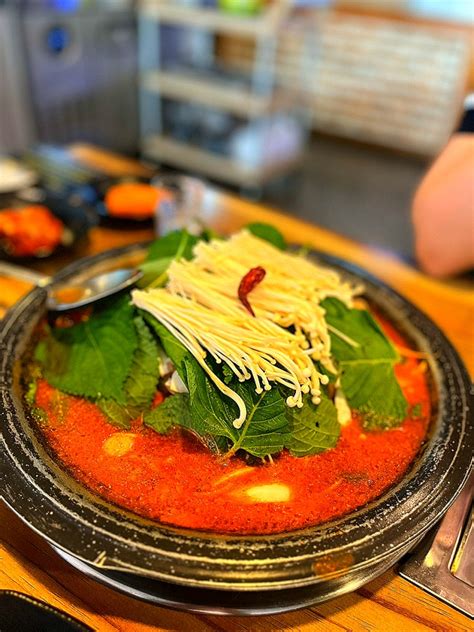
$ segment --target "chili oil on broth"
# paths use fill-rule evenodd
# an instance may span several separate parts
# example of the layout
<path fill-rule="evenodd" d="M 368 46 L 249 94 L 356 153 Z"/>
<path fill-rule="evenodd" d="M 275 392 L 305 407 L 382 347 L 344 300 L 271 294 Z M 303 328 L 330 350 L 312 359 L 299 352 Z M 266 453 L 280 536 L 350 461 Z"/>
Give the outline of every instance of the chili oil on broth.
<path fill-rule="evenodd" d="M 342 430 L 336 447 L 314 456 L 294 457 L 286 451 L 274 458 L 272 464 L 247 463 L 238 456 L 222 462 L 189 433 L 176 429 L 168 435 L 160 435 L 143 425 L 140 419 L 133 421 L 130 430 L 120 430 L 110 424 L 97 406 L 88 400 L 62 394 L 42 379 L 38 381 L 34 405 L 39 412 L 40 429 L 53 452 L 74 478 L 107 500 L 143 516 L 172 526 L 223 533 L 244 534 L 266 534 L 286 532 L 316 525 L 347 514 L 374 500 L 401 479 L 416 457 L 426 437 L 430 416 L 430 393 L 426 362 L 415 357 L 408 357 L 395 367 L 397 377 L 411 412 L 401 425 L 389 430 L 365 431 L 357 414 L 353 413 L 351 420 Z M 385 331 L 395 344 L 407 346 L 406 340 L 386 321 L 382 320 Z M 158 392 L 154 405 L 160 405 L 163 396 Z"/>

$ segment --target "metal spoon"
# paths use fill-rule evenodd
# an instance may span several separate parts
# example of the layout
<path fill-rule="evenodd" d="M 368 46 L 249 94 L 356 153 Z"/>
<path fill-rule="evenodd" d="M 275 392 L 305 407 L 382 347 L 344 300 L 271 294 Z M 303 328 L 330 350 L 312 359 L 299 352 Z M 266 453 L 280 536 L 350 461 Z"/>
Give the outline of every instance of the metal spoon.
<path fill-rule="evenodd" d="M 55 283 L 53 278 L 44 276 L 34 271 L 11 264 L 0 262 L 0 275 L 23 280 L 46 289 L 48 293 L 46 304 L 48 311 L 63 312 L 81 308 L 118 293 L 134 285 L 143 275 L 142 271 L 132 268 L 122 268 L 92 276 L 79 283 L 70 282 L 60 283 Z"/>

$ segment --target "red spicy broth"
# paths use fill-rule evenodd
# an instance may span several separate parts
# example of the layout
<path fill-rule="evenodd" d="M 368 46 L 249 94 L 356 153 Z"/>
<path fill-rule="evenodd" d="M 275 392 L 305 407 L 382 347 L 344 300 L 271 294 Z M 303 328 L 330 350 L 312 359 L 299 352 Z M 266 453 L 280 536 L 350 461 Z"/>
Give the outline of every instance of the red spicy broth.
<path fill-rule="evenodd" d="M 266 534 L 290 531 L 318 524 L 346 514 L 377 498 L 403 476 L 419 451 L 426 435 L 430 414 L 430 397 L 425 362 L 414 357 L 409 357 L 396 367 L 397 377 L 411 409 L 416 411 L 397 428 L 383 431 L 364 431 L 356 414 L 343 428 L 337 446 L 321 454 L 296 458 L 285 452 L 275 458 L 273 464 L 250 466 L 236 456 L 223 464 L 193 437 L 177 429 L 167 436 L 159 435 L 136 420 L 130 430 L 122 431 L 110 425 L 100 410 L 91 402 L 59 393 L 43 380 L 38 383 L 35 405 L 45 413 L 41 428 L 51 448 L 76 479 L 101 496 L 140 515 L 174 526 L 225 533 Z M 395 343 L 406 346 L 406 341 L 386 322 L 383 327 Z"/>

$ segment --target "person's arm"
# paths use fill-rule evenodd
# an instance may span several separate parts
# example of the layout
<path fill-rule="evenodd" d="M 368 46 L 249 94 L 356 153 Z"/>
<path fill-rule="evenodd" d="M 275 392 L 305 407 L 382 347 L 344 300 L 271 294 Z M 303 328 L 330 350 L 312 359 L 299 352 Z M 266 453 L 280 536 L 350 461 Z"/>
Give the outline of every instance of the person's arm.
<path fill-rule="evenodd" d="M 435 276 L 445 276 L 465 271 L 474 267 L 474 99 L 466 99 L 467 109 L 459 132 L 453 135 L 422 181 L 414 197 L 412 215 L 415 232 L 415 245 L 417 257 L 422 268 L 427 272 Z"/>

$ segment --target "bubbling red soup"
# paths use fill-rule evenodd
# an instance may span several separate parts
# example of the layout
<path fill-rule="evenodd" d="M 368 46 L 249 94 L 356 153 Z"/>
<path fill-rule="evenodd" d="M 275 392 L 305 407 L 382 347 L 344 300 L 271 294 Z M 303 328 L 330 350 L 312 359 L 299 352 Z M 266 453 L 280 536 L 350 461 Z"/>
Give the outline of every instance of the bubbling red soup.
<path fill-rule="evenodd" d="M 397 379 L 409 404 L 410 415 L 396 428 L 376 431 L 365 430 L 357 413 L 352 413 L 350 422 L 343 426 L 336 447 L 319 454 L 296 458 L 286 451 L 269 463 L 248 464 L 236 455 L 225 461 L 220 460 L 189 432 L 176 428 L 168 435 L 160 435 L 144 425 L 140 418 L 133 421 L 129 430 L 120 430 L 110 425 L 102 411 L 93 402 L 61 393 L 43 380 L 39 382 L 36 394 L 36 405 L 44 414 L 41 429 L 50 447 L 75 478 L 91 490 L 110 501 L 142 516 L 173 526 L 224 533 L 266 534 L 290 531 L 316 525 L 347 514 L 375 499 L 401 479 L 412 463 L 424 441 L 430 417 L 430 400 L 425 361 L 415 357 L 407 357 L 395 367 Z M 385 329 L 393 340 L 403 346 L 407 343 L 385 322 Z M 153 405 L 160 406 L 165 398 L 158 391 Z"/>
<path fill-rule="evenodd" d="M 404 476 L 423 444 L 430 417 L 430 395 L 426 359 L 385 319 L 377 316 L 366 302 L 361 283 L 288 248 L 276 228 L 257 223 L 223 240 L 205 232 L 197 237 L 184 230 L 165 235 L 149 247 L 138 288 L 41 325 L 30 369 L 26 398 L 52 451 L 79 482 L 114 504 L 167 525 L 222 533 L 263 534 L 286 532 L 315 525 L 343 516 L 375 499 Z"/>

